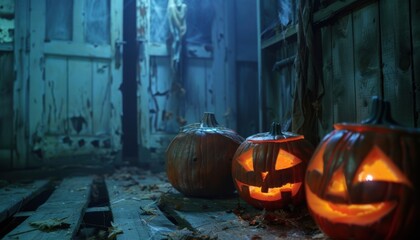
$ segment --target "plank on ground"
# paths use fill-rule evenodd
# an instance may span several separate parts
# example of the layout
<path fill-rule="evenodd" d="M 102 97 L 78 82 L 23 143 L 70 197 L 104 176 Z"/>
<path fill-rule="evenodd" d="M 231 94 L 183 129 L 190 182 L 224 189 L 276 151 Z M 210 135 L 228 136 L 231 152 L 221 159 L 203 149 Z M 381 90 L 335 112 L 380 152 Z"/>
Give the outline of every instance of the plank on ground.
<path fill-rule="evenodd" d="M 51 239 L 72 239 L 76 234 L 81 221 L 83 217 L 84 211 L 88 204 L 89 200 L 92 181 L 92 177 L 78 177 L 76 178 L 72 178 L 64 179 L 52 194 L 47 201 L 36 210 L 36 213 L 28 218 L 12 231 L 4 237 L 6 239 L 38 239 L 42 240 Z M 32 225 L 35 223 L 41 221 L 45 222 L 50 220 L 56 223 L 62 223 L 62 229 L 49 229 L 52 231 L 42 231 Z"/>
<path fill-rule="evenodd" d="M 207 236 L 211 239 L 229 240 L 232 239 L 252 239 L 256 236 L 266 239 L 279 239 L 275 232 L 274 232 L 252 226 L 246 221 L 242 219 L 235 214 L 235 209 L 242 208 L 251 215 L 259 214 L 261 211 L 253 208 L 248 205 L 242 200 L 237 197 L 222 199 L 213 199 L 191 198 L 184 197 L 183 194 L 169 193 L 162 196 L 160 200 L 161 208 L 165 209 L 176 221 L 180 223 L 181 227 L 186 227 L 197 236 Z M 176 232 L 171 235 L 177 236 Z"/>
<path fill-rule="evenodd" d="M 11 216 L 17 212 L 24 205 L 39 194 L 45 189 L 46 189 L 50 181 L 46 180 L 39 180 L 26 184 L 17 184 L 9 185 L 0 189 L 0 222 Z"/>
<path fill-rule="evenodd" d="M 155 178 L 151 176 L 146 178 L 142 178 L 132 175 L 123 177 L 126 179 L 117 179 L 112 177 L 105 180 L 108 191 L 114 226 L 123 232 L 117 235 L 117 239 L 165 239 L 167 234 L 177 230 L 177 226 L 170 222 L 159 209 L 157 205 L 157 200 L 162 191 L 167 191 L 168 184 L 163 182 L 159 178 Z"/>
<path fill-rule="evenodd" d="M 251 239 L 312 239 L 315 237 L 321 239 L 326 239 L 309 215 L 309 213 L 304 205 L 288 210 L 277 210 L 273 212 L 269 212 L 257 209 L 247 204 L 238 197 L 219 199 L 189 198 L 177 193 L 169 192 L 161 196 L 159 206 L 178 223 L 179 226 L 184 229 L 170 234 L 170 239 L 217 239 L 221 240 L 240 239 L 246 240 Z M 191 230 L 188 234 L 185 229 Z"/>

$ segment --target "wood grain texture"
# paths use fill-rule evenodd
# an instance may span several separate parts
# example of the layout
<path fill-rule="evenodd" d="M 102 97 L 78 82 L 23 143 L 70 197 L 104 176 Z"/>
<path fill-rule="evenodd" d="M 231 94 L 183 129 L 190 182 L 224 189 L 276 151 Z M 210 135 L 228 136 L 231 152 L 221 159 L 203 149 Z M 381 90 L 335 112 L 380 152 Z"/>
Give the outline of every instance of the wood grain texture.
<path fill-rule="evenodd" d="M 45 21 L 39 21 L 44 18 L 46 14 L 45 4 L 38 4 L 40 2 L 30 1 L 30 48 L 29 55 L 30 63 L 29 61 L 30 72 L 28 78 L 24 80 L 29 82 L 29 89 L 27 107 L 29 112 L 27 118 L 23 120 L 28 124 L 28 131 L 31 136 L 39 136 L 43 134 L 43 129 L 44 125 L 43 120 L 43 116 L 46 115 L 43 97 L 45 93 L 45 85 L 43 73 L 45 69 L 45 59 L 43 51 L 43 48 L 45 36 Z M 29 161 L 18 167 L 26 167 L 27 164 L 34 165 L 39 165 L 37 157 L 32 154 L 28 155 Z M 31 144 L 29 140 L 27 144 Z M 29 150 L 32 146 L 28 146 Z"/>
<path fill-rule="evenodd" d="M 333 95 L 334 83 L 333 78 L 332 39 L 332 26 L 326 26 L 320 30 L 321 32 L 322 61 L 322 85 L 324 92 L 324 94 L 321 99 L 321 116 L 319 124 L 319 135 L 321 139 L 327 134 L 332 131 L 335 122 L 334 115 L 334 102 Z"/>
<path fill-rule="evenodd" d="M 29 79 L 30 74 L 29 61 L 30 63 L 29 54 L 29 47 L 27 44 L 30 26 L 29 25 L 30 13 L 29 15 L 30 3 L 27 1 L 16 1 L 15 18 L 15 28 L 20 30 L 15 32 L 15 46 L 14 51 L 16 67 L 16 79 L 13 90 L 14 90 L 13 97 L 14 125 L 13 125 L 16 142 L 16 148 L 14 152 L 13 165 L 22 167 L 26 164 L 28 157 L 29 140 L 27 138 L 28 125 L 27 121 L 29 113 L 28 108 L 29 108 L 27 100 L 28 100 L 29 91 L 27 79 Z"/>
<path fill-rule="evenodd" d="M 0 222 L 11 216 L 20 210 L 21 207 L 43 191 L 48 185 L 50 181 L 46 180 L 39 180 L 31 183 L 23 184 L 13 184 L 5 186 L 0 189 Z"/>
<path fill-rule="evenodd" d="M 355 114 L 355 121 L 360 122 L 369 116 L 371 96 L 381 95 L 380 65 L 379 60 L 379 26 L 378 3 L 373 3 L 353 13 L 354 66 L 354 78 L 356 111 L 352 114 Z"/>
<path fill-rule="evenodd" d="M 77 134 L 87 135 L 92 134 L 92 69 L 92 61 L 87 59 L 71 58 L 68 61 L 68 81 L 67 85 L 68 93 L 68 118 L 70 127 L 68 132 L 72 135 L 79 135 Z"/>
<path fill-rule="evenodd" d="M 412 34 L 413 66 L 420 66 L 420 2 L 417 0 L 411 0 L 411 27 L 412 25 L 411 34 Z M 415 102 L 415 126 L 420 127 L 420 67 L 413 67 L 414 86 Z"/>
<path fill-rule="evenodd" d="M 409 1 L 404 1 L 398 2 L 390 0 L 380 1 L 380 25 L 382 53 L 384 98 L 391 103 L 391 113 L 394 119 L 401 124 L 408 127 L 414 127 L 414 97 L 412 71 L 413 66 L 411 59 L 412 50 L 410 40 L 410 16 Z"/>
<path fill-rule="evenodd" d="M 5 150 L 12 151 L 13 145 L 12 146 L 13 134 L 13 95 L 14 73 L 14 66 L 13 68 L 14 59 L 13 52 L 0 52 L 0 67 L 1 71 L 0 78 L 0 117 L 0 150 Z M 8 161 L 9 163 L 11 159 L 3 159 L 0 156 L 0 166 L 5 166 Z"/>
<path fill-rule="evenodd" d="M 76 177 L 65 179 L 61 183 L 44 204 L 39 207 L 36 212 L 5 236 L 5 239 L 11 239 L 15 238 L 22 239 L 38 239 L 42 240 L 51 239 L 71 239 L 74 237 L 83 218 L 83 214 L 88 204 L 90 194 L 92 179 L 91 177 Z M 35 222 L 49 220 L 60 221 L 68 225 L 68 227 L 61 229 L 57 229 L 46 233 L 31 225 Z"/>
<path fill-rule="evenodd" d="M 51 56 L 46 59 L 46 88 L 45 93 L 47 125 L 46 133 L 51 134 L 66 134 L 68 130 L 68 103 L 67 105 L 68 97 L 67 87 L 68 82 L 67 75 L 67 62 L 65 58 Z"/>
<path fill-rule="evenodd" d="M 93 117 L 92 115 L 93 124 L 92 128 L 94 136 L 98 136 L 104 134 L 110 134 L 111 132 L 110 126 L 111 108 L 111 86 L 112 82 L 109 77 L 111 70 L 111 65 L 109 61 L 102 60 L 98 59 L 98 60 L 92 63 L 92 109 Z"/>
<path fill-rule="evenodd" d="M 122 234 L 117 235 L 117 240 L 128 239 L 165 239 L 167 234 L 177 230 L 177 227 L 165 217 L 158 207 L 157 200 L 168 185 L 158 178 L 150 176 L 146 178 L 140 178 L 137 176 L 132 176 L 130 181 L 136 184 L 132 185 L 126 184 L 128 179 L 110 178 L 106 179 L 106 185 L 108 190 L 110 205 L 113 215 L 113 224 L 122 230 Z M 148 189 L 155 189 L 153 192 Z"/>
<path fill-rule="evenodd" d="M 332 27 L 332 59 L 333 83 L 334 81 L 332 92 L 333 92 L 334 114 L 334 118 L 335 122 L 356 122 L 355 86 L 354 59 L 353 27 L 352 13 L 338 20 Z"/>

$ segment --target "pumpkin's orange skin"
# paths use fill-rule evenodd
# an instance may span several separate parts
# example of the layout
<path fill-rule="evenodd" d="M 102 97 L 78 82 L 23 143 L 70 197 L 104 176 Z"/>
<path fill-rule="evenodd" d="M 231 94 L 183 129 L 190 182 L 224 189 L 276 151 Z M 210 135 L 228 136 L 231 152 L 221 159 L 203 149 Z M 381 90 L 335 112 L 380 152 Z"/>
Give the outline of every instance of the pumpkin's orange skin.
<path fill-rule="evenodd" d="M 222 127 L 218 127 L 213 114 L 210 121 L 203 125 L 198 124 L 189 126 L 183 129 L 172 141 L 169 145 L 166 152 L 166 170 L 169 181 L 175 189 L 187 196 L 198 197 L 224 197 L 233 194 L 234 190 L 231 174 L 231 167 L 233 156 L 237 148 L 244 139 L 232 130 Z"/>
<path fill-rule="evenodd" d="M 393 125 L 359 124 L 336 124 L 334 131 L 329 134 L 321 141 L 308 165 L 305 182 L 305 186 L 308 208 L 315 221 L 325 234 L 334 239 L 404 239 L 412 234 L 414 229 L 414 224 L 419 222 L 419 209 L 420 131 L 413 129 L 402 128 Z M 351 223 L 347 223 L 341 219 L 336 218 L 335 220 L 328 216 L 328 211 L 316 209 L 313 199 L 310 194 L 331 205 L 341 204 L 342 206 L 355 205 L 365 205 L 388 202 L 396 203 L 392 210 L 383 214 L 381 218 L 374 217 L 368 224 L 362 224 L 356 220 Z M 356 171 L 366 162 L 366 158 L 373 148 L 377 148 L 386 155 L 399 170 L 404 174 L 405 178 L 409 180 L 410 184 L 382 180 L 372 181 L 355 182 Z M 345 197 L 329 194 L 327 190 L 333 176 L 339 170 L 344 174 L 347 192 Z M 323 169 L 321 173 L 318 169 Z"/>
<path fill-rule="evenodd" d="M 232 175 L 235 186 L 241 198 L 251 205 L 259 209 L 274 210 L 283 208 L 289 205 L 296 205 L 300 204 L 305 200 L 304 183 L 305 172 L 307 164 L 314 151 L 313 145 L 303 138 L 303 136 L 287 132 L 283 134 L 274 129 L 276 123 L 273 123 L 271 132 L 257 134 L 249 137 L 240 145 L 235 154 L 232 164 Z M 301 183 L 301 186 L 297 194 L 287 199 L 280 199 L 273 201 L 265 201 L 251 197 L 247 186 L 238 186 L 237 181 L 251 186 L 262 187 L 264 186 L 269 188 L 280 187 L 284 184 L 289 183 Z M 299 164 L 283 170 L 275 170 L 274 166 L 277 159 L 277 155 L 281 149 L 301 160 Z M 246 171 L 239 161 L 241 155 L 251 150 L 254 152 L 252 158 L 254 171 Z M 266 179 L 262 181 L 261 172 L 268 172 Z"/>

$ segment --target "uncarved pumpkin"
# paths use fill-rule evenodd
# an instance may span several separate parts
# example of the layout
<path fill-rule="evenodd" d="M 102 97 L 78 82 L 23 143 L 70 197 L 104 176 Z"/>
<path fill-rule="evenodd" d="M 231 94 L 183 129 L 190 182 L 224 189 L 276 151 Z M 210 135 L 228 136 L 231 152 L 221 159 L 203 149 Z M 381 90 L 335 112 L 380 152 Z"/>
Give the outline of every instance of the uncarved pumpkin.
<path fill-rule="evenodd" d="M 373 117 L 361 124 L 334 124 L 335 130 L 325 137 L 318 146 L 307 168 L 305 184 L 307 202 L 309 210 L 322 231 L 333 239 L 400 239 L 413 231 L 414 222 L 419 220 L 419 196 L 420 130 L 405 128 L 396 125 L 390 116 L 389 103 L 375 98 L 373 104 Z"/>
<path fill-rule="evenodd" d="M 244 139 L 234 131 L 230 129 L 218 126 L 217 122 L 213 113 L 205 113 L 201 123 L 191 125 L 184 127 L 168 146 L 166 153 L 166 170 L 169 181 L 178 191 L 188 196 L 201 197 L 221 197 L 233 194 L 234 190 L 231 174 L 231 168 L 233 156 L 237 148 Z"/>
<path fill-rule="evenodd" d="M 232 176 L 239 195 L 247 202 L 257 208 L 271 210 L 279 209 L 290 204 L 295 205 L 301 203 L 304 199 L 304 193 L 303 186 L 306 166 L 315 148 L 301 135 L 297 135 L 289 132 L 281 132 L 281 126 L 277 123 L 273 123 L 270 132 L 256 134 L 247 138 L 239 147 L 235 154 L 232 164 Z"/>

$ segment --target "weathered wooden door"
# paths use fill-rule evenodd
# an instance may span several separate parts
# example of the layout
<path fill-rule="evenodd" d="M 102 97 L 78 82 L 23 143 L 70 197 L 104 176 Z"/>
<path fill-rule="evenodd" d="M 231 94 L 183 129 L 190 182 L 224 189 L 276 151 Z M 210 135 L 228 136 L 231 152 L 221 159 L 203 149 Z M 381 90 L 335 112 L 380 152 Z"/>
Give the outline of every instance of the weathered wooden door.
<path fill-rule="evenodd" d="M 122 80 L 122 45 L 122 11 L 123 1 L 105 0 L 68 0 L 64 1 L 50 0 L 30 0 L 30 49 L 29 110 L 30 153 L 31 159 L 30 164 L 36 164 L 39 158 L 44 160 L 71 159 L 81 159 L 85 156 L 92 160 L 92 155 L 102 159 L 114 159 L 121 152 L 121 133 L 122 100 L 119 88 Z"/>
<path fill-rule="evenodd" d="M 178 133 L 179 128 L 187 124 L 199 122 L 204 112 L 214 112 L 219 123 L 224 126 L 235 129 L 237 108 L 236 103 L 235 62 L 234 13 L 234 1 L 212 0 L 184 0 L 180 1 L 160 0 L 137 0 L 137 35 L 139 42 L 138 86 L 139 130 L 138 134 L 140 154 L 140 162 L 146 163 L 150 161 L 152 165 L 163 165 L 164 158 L 163 153 L 172 139 Z M 169 20 L 177 12 L 182 15 L 183 9 L 186 9 L 186 32 L 181 41 L 181 50 L 178 68 L 174 71 L 174 54 L 176 47 L 174 43 L 177 39 L 170 33 Z M 173 6 L 182 3 L 184 7 L 179 6 L 175 12 Z"/>

